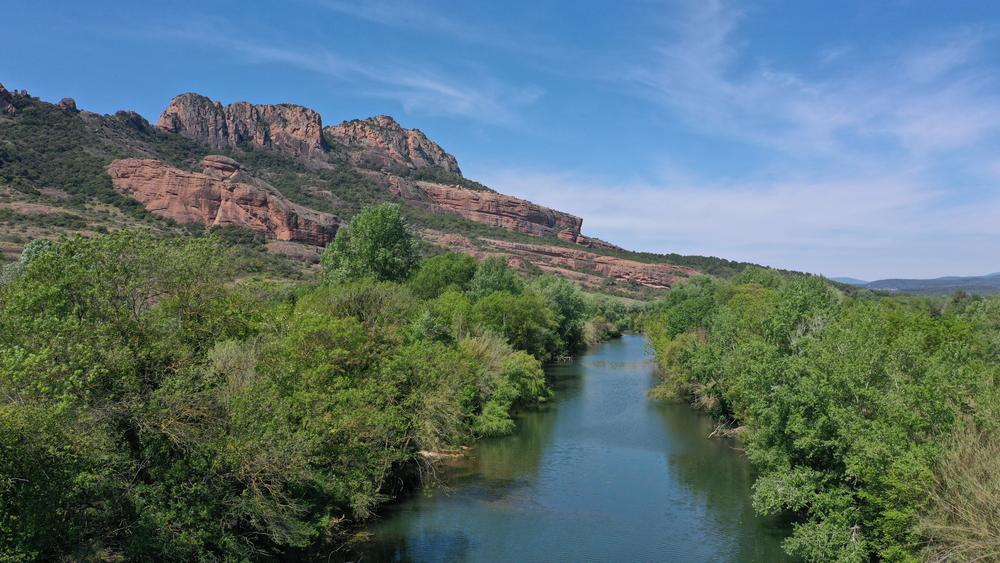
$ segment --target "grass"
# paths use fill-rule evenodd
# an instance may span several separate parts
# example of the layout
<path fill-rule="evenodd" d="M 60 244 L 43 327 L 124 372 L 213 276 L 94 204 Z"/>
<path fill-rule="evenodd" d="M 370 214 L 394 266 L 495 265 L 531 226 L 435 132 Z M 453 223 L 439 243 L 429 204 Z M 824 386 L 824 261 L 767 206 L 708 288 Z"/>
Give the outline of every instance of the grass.
<path fill-rule="evenodd" d="M 948 451 L 938 465 L 936 473 L 936 485 L 930 496 L 930 508 L 921 519 L 920 531 L 929 541 L 924 555 L 927 562 L 966 561 L 1000 561 L 1000 438 L 995 433 L 984 431 L 970 421 L 959 425 Z"/>

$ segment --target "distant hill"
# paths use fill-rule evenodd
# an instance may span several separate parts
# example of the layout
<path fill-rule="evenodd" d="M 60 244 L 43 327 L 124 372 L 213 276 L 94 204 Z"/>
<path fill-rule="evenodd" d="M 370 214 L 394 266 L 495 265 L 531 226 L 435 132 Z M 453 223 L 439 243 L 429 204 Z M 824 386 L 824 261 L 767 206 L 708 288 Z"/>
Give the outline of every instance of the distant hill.
<path fill-rule="evenodd" d="M 830 279 L 835 281 L 878 291 L 894 293 L 903 293 L 919 295 L 946 295 L 961 291 L 972 294 L 985 295 L 1000 293 L 1000 273 L 993 273 L 988 275 L 963 277 L 957 276 L 950 276 L 931 279 L 886 279 L 869 282 L 852 278 L 843 277 Z"/>
<path fill-rule="evenodd" d="M 869 283 L 868 281 L 850 277 L 834 277 L 828 278 L 832 281 L 845 284 L 859 286 L 863 286 Z"/>

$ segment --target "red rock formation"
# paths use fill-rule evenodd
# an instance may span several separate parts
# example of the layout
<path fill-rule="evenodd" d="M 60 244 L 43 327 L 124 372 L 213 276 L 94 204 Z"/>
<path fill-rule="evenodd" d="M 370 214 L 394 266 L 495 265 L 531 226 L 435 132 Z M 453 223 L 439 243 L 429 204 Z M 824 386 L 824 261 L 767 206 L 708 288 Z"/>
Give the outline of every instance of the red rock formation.
<path fill-rule="evenodd" d="M 456 174 L 461 174 L 457 161 L 454 156 L 446 152 L 438 145 L 427 138 L 425 134 L 418 129 L 404 129 L 390 116 L 381 115 L 367 119 L 347 121 L 336 126 L 327 127 L 324 131 L 337 142 L 349 148 L 360 149 L 350 154 L 356 164 L 375 165 L 383 167 L 390 167 L 394 164 L 410 168 L 421 168 L 431 166 L 436 166 Z"/>
<path fill-rule="evenodd" d="M 455 214 L 473 221 L 537 236 L 558 234 L 562 237 L 570 237 L 575 241 L 580 235 L 582 219 L 573 215 L 538 205 L 526 200 L 494 192 L 476 191 L 460 187 L 426 182 L 413 182 L 389 176 L 388 181 L 390 191 L 408 202 L 434 211 Z"/>
<path fill-rule="evenodd" d="M 203 160 L 204 173 L 191 172 L 171 167 L 157 160 L 145 159 L 126 159 L 113 161 L 107 169 L 116 190 L 131 196 L 141 202 L 151 213 L 181 222 L 193 222 L 211 226 L 236 225 L 246 227 L 280 241 L 293 241 L 322 246 L 331 241 L 337 231 L 338 221 L 332 214 L 323 213 L 292 203 L 262 182 L 251 183 L 229 180 L 239 173 L 239 164 L 225 157 L 209 156 Z"/>
<path fill-rule="evenodd" d="M 231 148 L 245 145 L 273 149 L 292 156 L 306 156 L 323 153 L 326 148 L 322 134 L 322 122 L 319 113 L 304 107 L 290 104 L 268 105 L 254 105 L 247 102 L 238 102 L 225 106 L 206 97 L 192 93 L 185 93 L 174 98 L 156 123 L 157 127 L 207 144 L 215 148 Z"/>
<path fill-rule="evenodd" d="M 239 174 L 241 167 L 238 162 L 230 158 L 220 155 L 206 155 L 201 162 L 203 169 L 203 173 L 209 175 L 221 178 L 230 179 Z"/>
<path fill-rule="evenodd" d="M 478 245 L 466 237 L 426 230 L 421 234 L 425 239 L 455 251 L 461 252 L 480 258 L 493 254 L 506 255 L 511 266 L 520 267 L 527 261 L 545 271 L 573 279 L 590 286 L 598 286 L 608 278 L 628 282 L 634 282 L 647 287 L 662 289 L 670 288 L 677 282 L 699 274 L 698 270 L 682 266 L 663 263 L 647 263 L 620 257 L 603 255 L 581 249 L 551 245 L 522 243 L 503 240 L 481 238 L 476 241 Z"/>

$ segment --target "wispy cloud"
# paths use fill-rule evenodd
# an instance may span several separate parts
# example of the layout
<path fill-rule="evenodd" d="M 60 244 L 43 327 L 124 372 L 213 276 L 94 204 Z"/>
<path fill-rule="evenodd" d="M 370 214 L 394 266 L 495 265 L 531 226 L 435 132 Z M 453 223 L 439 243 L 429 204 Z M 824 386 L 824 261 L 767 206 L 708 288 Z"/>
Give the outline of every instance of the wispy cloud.
<path fill-rule="evenodd" d="M 323 7 L 335 12 L 362 20 L 398 29 L 415 30 L 429 34 L 441 34 L 468 43 L 493 46 L 511 46 L 517 44 L 504 34 L 495 29 L 486 29 L 468 22 L 454 19 L 418 2 L 391 0 L 308 0 L 309 2 Z"/>
<path fill-rule="evenodd" d="M 992 245 L 1000 236 L 1000 197 L 983 202 L 954 204 L 944 192 L 924 184 L 917 174 L 907 171 L 824 180 L 788 179 L 743 183 L 721 183 L 696 178 L 668 183 L 589 178 L 570 173 L 507 169 L 495 171 L 483 179 L 497 189 L 583 216 L 585 232 L 641 250 L 714 255 L 833 275 L 851 274 L 875 278 L 901 275 L 926 276 L 947 273 L 983 273 L 969 267 L 972 262 L 982 264 L 981 270 L 989 270 L 997 257 Z"/>
<path fill-rule="evenodd" d="M 690 130 L 752 147 L 765 157 L 760 165 L 740 179 L 723 182 L 709 171 L 687 172 L 659 182 L 590 178 L 558 171 L 495 170 L 488 178 L 495 187 L 582 215 L 589 230 L 599 236 L 653 250 L 712 254 L 831 274 L 850 274 L 871 277 L 903 275 L 921 276 L 994 270 L 1000 258 L 1000 187 L 996 168 L 986 165 L 1000 147 L 1000 82 L 992 56 L 998 45 L 998 33 L 983 26 L 946 30 L 932 36 L 901 38 L 875 46 L 843 44 L 817 49 L 814 62 L 804 72 L 755 56 L 741 27 L 751 18 L 737 3 L 721 0 L 687 0 L 680 15 L 671 12 L 643 52 L 632 52 L 633 63 L 611 77 Z M 975 176 L 979 186 L 961 185 L 961 177 Z"/>
<path fill-rule="evenodd" d="M 353 86 L 358 94 L 388 99 L 397 103 L 408 113 L 421 113 L 440 116 L 456 116 L 497 126 L 517 127 L 522 123 L 517 110 L 538 100 L 545 93 L 537 86 L 511 86 L 484 72 L 466 72 L 460 76 L 413 61 L 402 61 L 385 55 L 362 58 L 344 55 L 317 44 L 270 42 L 258 38 L 252 41 L 244 39 L 242 34 L 219 31 L 234 28 L 230 22 L 209 26 L 201 25 L 152 29 L 147 32 L 158 37 L 195 45 L 205 45 L 224 50 L 243 59 L 247 64 L 282 64 L 325 76 Z"/>
<path fill-rule="evenodd" d="M 965 28 L 931 38 L 931 46 L 903 46 L 882 56 L 852 57 L 849 65 L 835 65 L 853 53 L 850 44 L 820 51 L 815 62 L 825 63 L 827 75 L 806 77 L 791 70 L 774 68 L 768 61 L 750 61 L 733 37 L 747 15 L 732 3 L 721 0 L 700 0 L 686 3 L 682 15 L 663 25 L 663 36 L 656 40 L 649 56 L 630 68 L 625 78 L 638 91 L 704 131 L 746 140 L 797 155 L 856 153 L 857 137 L 894 144 L 902 149 L 921 153 L 962 147 L 1000 130 L 1000 97 L 996 96 L 997 76 L 992 70 L 976 64 L 996 46 L 996 33 L 984 28 Z"/>

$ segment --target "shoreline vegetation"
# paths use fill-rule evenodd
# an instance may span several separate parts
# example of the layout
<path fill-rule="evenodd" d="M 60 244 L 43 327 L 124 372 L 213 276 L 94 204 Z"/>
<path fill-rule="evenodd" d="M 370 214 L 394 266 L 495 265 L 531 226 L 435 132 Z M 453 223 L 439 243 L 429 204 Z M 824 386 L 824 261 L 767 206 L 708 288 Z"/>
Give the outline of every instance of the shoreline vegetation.
<path fill-rule="evenodd" d="M 718 434 L 737 433 L 758 476 L 752 490 L 756 512 L 784 516 L 793 528 L 784 550 L 805 561 L 1000 561 L 1000 459 L 997 436 L 1000 425 L 1000 298 L 958 294 L 945 298 L 882 296 L 864 292 L 850 292 L 819 277 L 791 276 L 754 266 L 726 281 L 699 278 L 673 289 L 646 312 L 644 322 L 663 380 L 650 394 L 651 399 L 683 398 L 719 419 Z"/>
<path fill-rule="evenodd" d="M 34 242 L 0 273 L 0 552 L 2 561 L 73 560 L 144 560 L 212 561 L 322 556 L 342 546 L 378 507 L 418 481 L 425 458 L 460 452 L 480 438 L 513 431 L 512 413 L 550 398 L 542 363 L 570 356 L 623 330 L 631 309 L 618 300 L 585 295 L 574 284 L 548 275 L 524 280 L 499 257 L 478 262 L 464 255 L 446 253 L 421 259 L 397 205 L 386 204 L 362 210 L 325 250 L 320 276 L 283 284 L 246 276 L 239 263 L 245 252 L 222 236 L 164 237 L 138 230 Z"/>

